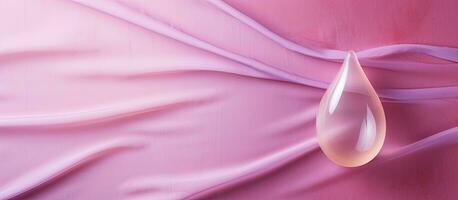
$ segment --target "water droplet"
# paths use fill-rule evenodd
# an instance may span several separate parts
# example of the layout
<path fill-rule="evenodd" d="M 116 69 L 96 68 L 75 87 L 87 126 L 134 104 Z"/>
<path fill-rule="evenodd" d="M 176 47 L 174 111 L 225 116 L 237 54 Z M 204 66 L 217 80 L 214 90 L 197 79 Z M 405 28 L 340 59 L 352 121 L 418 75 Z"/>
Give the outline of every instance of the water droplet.
<path fill-rule="evenodd" d="M 379 98 L 360 65 L 355 53 L 352 51 L 348 53 L 338 74 L 325 93 L 321 100 L 316 122 L 318 142 L 325 155 L 332 161 L 339 165 L 347 167 L 354 167 L 364 165 L 373 159 L 379 152 L 384 142 L 386 127 L 385 114 Z"/>

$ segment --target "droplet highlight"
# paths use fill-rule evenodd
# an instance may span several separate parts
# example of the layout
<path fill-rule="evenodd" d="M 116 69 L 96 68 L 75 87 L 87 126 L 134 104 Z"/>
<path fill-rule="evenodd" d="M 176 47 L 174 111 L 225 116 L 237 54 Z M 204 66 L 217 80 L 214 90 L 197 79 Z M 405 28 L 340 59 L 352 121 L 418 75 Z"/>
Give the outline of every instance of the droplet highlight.
<path fill-rule="evenodd" d="M 364 72 L 359 62 L 355 53 L 351 50 L 347 55 L 340 70 L 335 79 L 330 85 L 321 100 L 316 122 L 317 134 L 318 141 L 321 148 L 324 153 L 330 160 L 339 165 L 347 167 L 355 167 L 363 165 L 372 160 L 379 152 L 383 145 L 386 131 L 386 121 L 384 111 L 381 102 L 379 98 Z"/>

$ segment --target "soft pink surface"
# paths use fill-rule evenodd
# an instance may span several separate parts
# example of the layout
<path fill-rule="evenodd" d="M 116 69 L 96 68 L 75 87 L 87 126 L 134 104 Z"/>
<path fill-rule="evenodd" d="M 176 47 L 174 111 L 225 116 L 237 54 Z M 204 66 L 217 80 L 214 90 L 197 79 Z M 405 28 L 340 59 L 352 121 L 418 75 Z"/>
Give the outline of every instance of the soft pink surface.
<path fill-rule="evenodd" d="M 458 47 L 458 1 L 451 0 L 435 1 L 362 1 L 299 1 L 246 1 L 238 0 L 226 1 L 231 7 L 219 1 L 170 0 L 166 1 L 90 1 L 25 1 L 7 0 L 0 2 L 0 199 L 226 199 L 456 199 L 458 195 L 458 147 L 458 49 L 449 47 Z M 386 141 L 381 153 L 374 161 L 362 167 L 349 169 L 336 166 L 319 150 L 315 137 L 315 113 L 324 90 L 337 73 L 345 50 L 357 49 L 365 71 L 382 99 L 387 119 Z M 427 45 L 386 46 L 402 43 Z M 236 11 L 244 14 L 241 18 Z"/>

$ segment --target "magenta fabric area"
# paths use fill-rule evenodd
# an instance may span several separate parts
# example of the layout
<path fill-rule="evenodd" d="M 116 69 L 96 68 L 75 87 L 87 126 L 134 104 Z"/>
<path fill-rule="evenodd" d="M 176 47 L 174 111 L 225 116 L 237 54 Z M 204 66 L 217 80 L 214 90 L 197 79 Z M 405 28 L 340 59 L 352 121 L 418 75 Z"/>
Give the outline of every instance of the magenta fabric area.
<path fill-rule="evenodd" d="M 106 199 L 151 200 L 187 199 L 295 200 L 314 199 L 373 200 L 400 199 L 405 200 L 458 199 L 458 0 L 370 0 L 286 0 L 207 0 L 119 1 L 97 0 L 2 0 L 0 8 L 0 199 L 67 200 L 102 200 Z M 337 73 L 348 50 L 355 50 L 366 74 L 381 99 L 386 115 L 386 139 L 380 154 L 371 162 L 361 167 L 349 168 L 337 166 L 322 153 L 316 139 L 315 119 L 321 97 Z"/>

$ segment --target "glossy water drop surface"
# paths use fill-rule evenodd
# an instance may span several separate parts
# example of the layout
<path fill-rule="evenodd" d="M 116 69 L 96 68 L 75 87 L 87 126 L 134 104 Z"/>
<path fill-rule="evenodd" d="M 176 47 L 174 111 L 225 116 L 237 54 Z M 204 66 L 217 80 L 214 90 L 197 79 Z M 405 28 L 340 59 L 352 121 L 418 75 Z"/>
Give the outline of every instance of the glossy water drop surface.
<path fill-rule="evenodd" d="M 347 167 L 354 167 L 363 165 L 369 162 L 379 153 L 384 141 L 386 129 L 386 123 L 384 111 L 380 100 L 365 74 L 354 52 L 349 52 L 338 74 L 325 93 L 321 100 L 316 122 L 318 142 L 325 155 L 336 164 Z"/>

